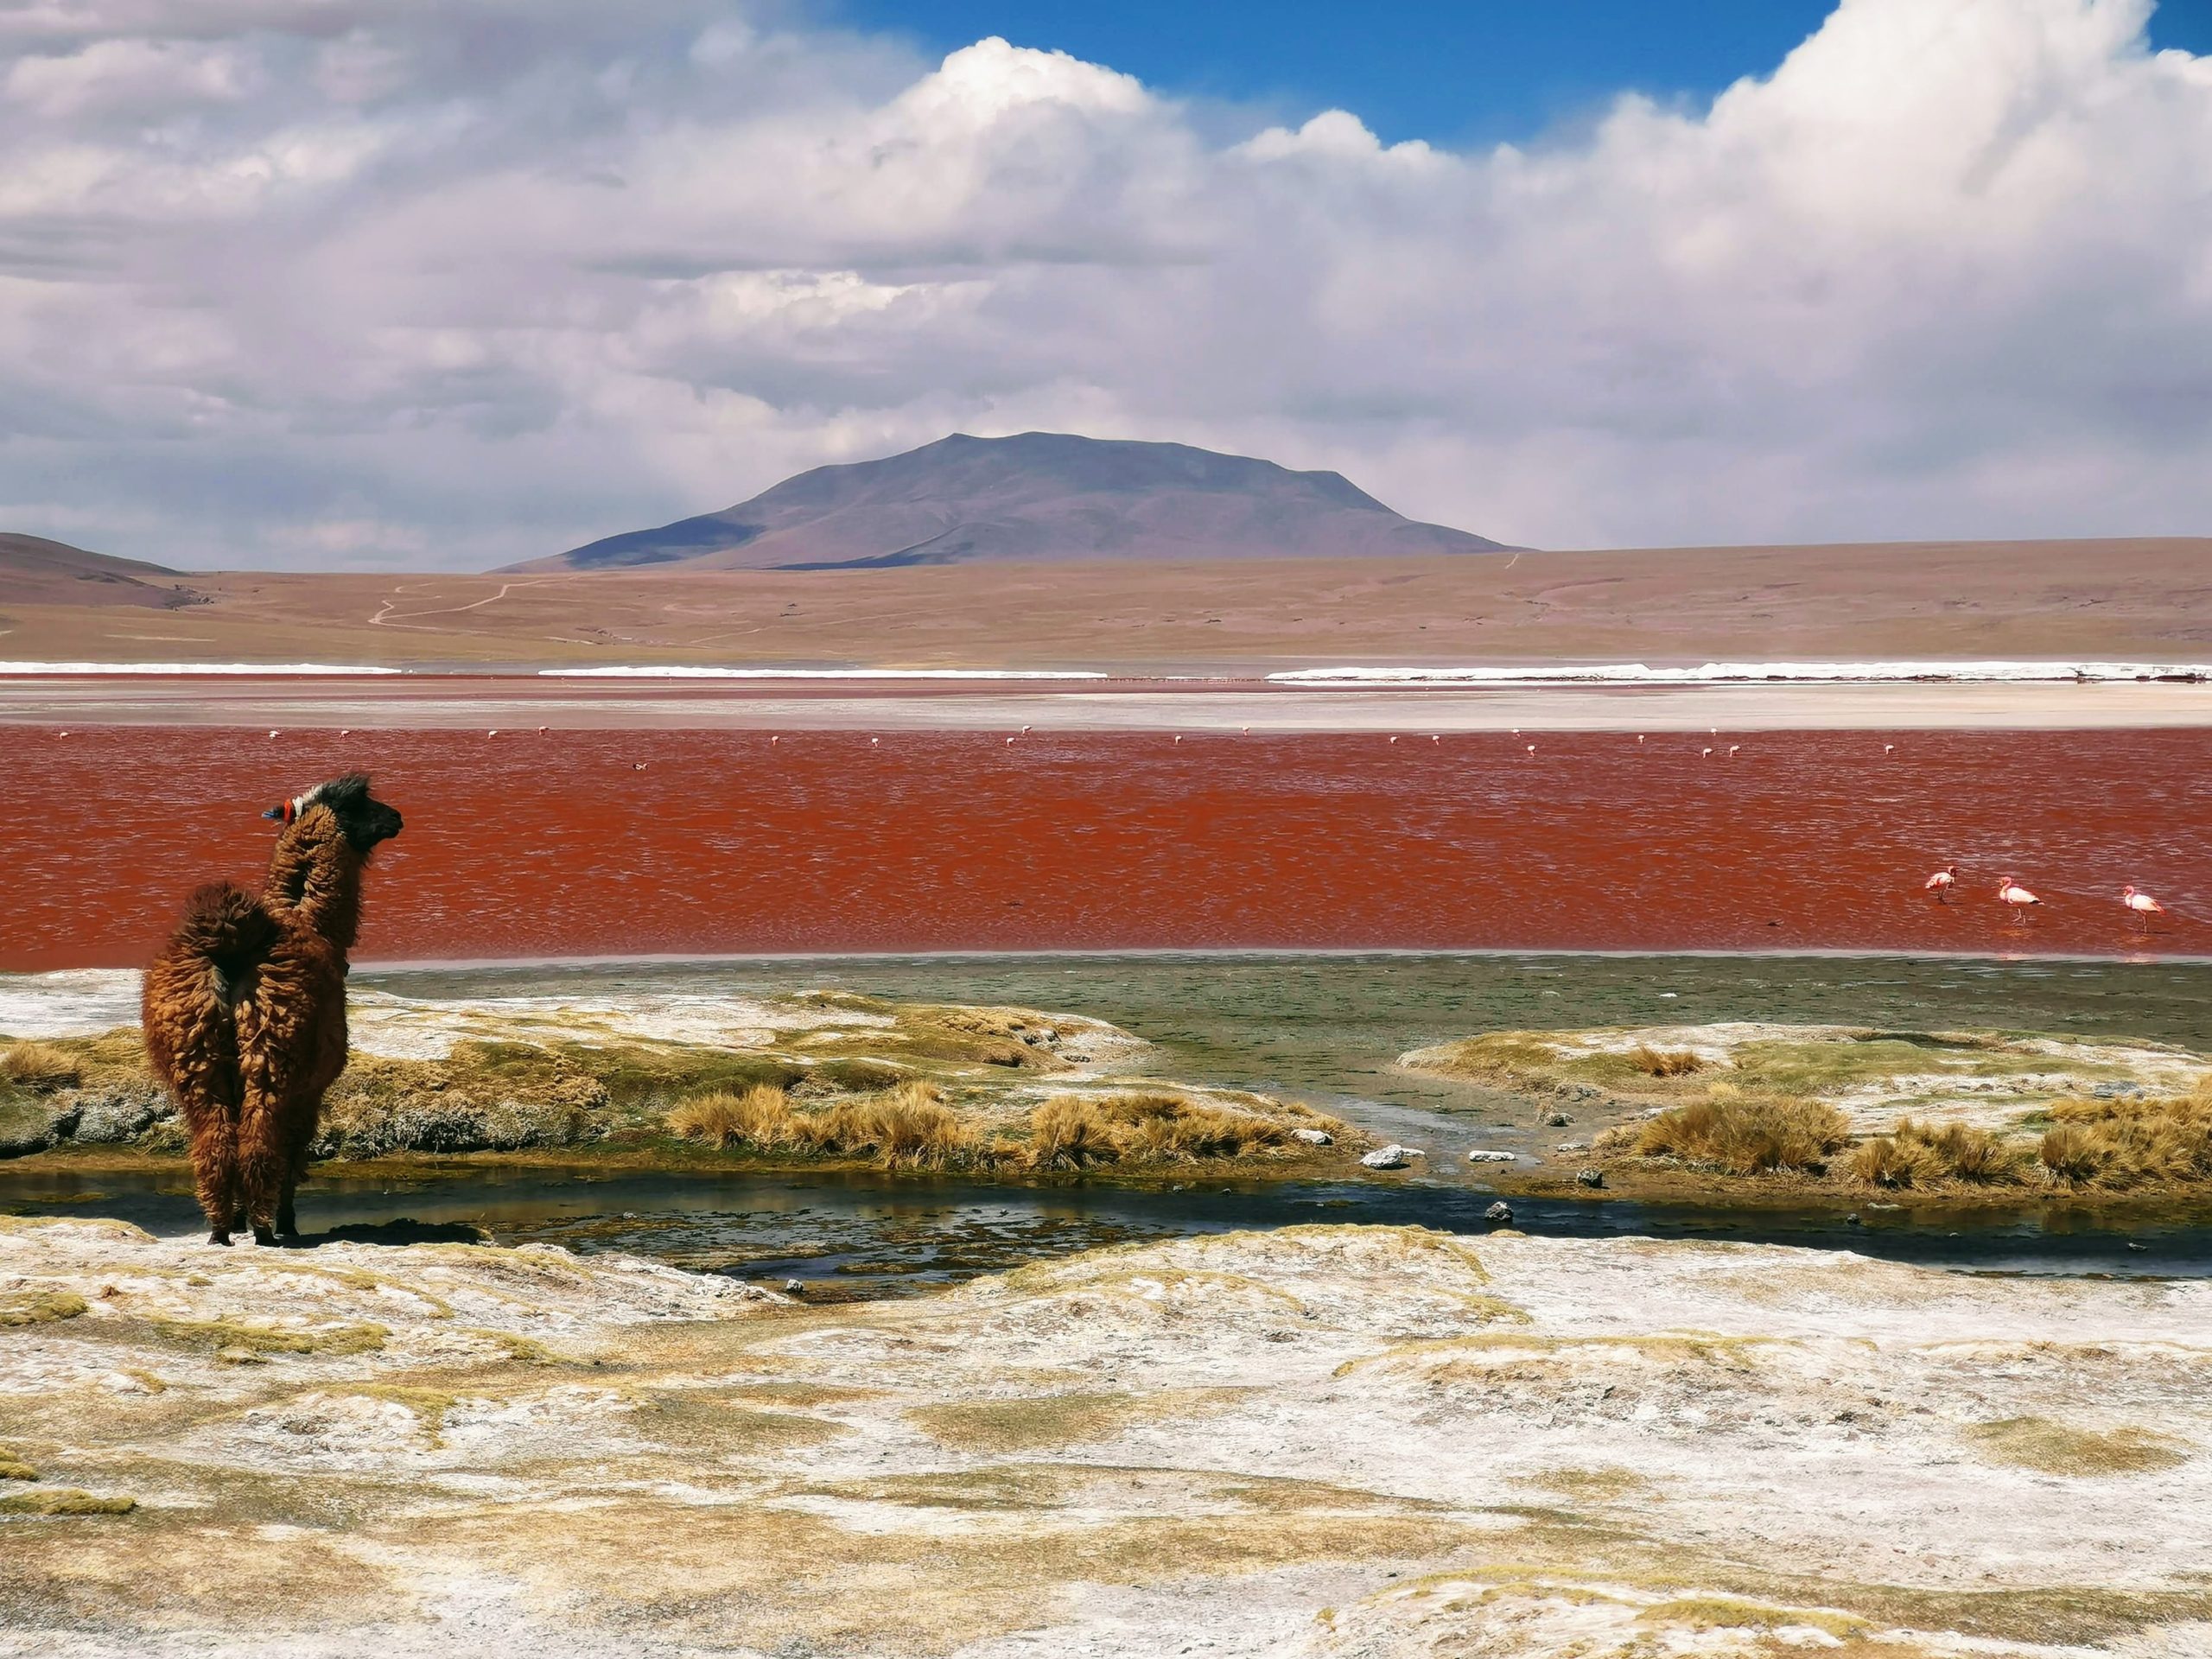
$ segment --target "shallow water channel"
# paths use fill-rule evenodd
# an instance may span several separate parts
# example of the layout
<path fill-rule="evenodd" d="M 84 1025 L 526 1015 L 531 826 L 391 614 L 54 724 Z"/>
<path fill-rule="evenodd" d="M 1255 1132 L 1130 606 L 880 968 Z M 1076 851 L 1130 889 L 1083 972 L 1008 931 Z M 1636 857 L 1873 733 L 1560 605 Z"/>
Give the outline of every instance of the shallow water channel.
<path fill-rule="evenodd" d="M 306 1224 L 345 1236 L 397 1238 L 480 1227 L 501 1242 L 549 1241 L 584 1250 L 621 1249 L 775 1283 L 798 1279 L 813 1299 L 898 1293 L 1103 1244 L 1167 1236 L 1316 1222 L 1415 1223 L 1478 1234 L 1492 1195 L 1461 1160 L 1473 1144 L 1528 1150 L 1554 1138 L 1524 1102 L 1480 1087 L 1406 1074 L 1393 1063 L 1406 1049 L 1489 1029 L 1761 1020 L 1913 1028 L 1988 1027 L 2204 1045 L 2212 1039 L 2212 963 L 1840 957 L 1376 955 L 1333 957 L 1149 955 L 746 960 L 709 963 L 537 966 L 360 972 L 355 982 L 418 997 L 743 994 L 823 987 L 928 1001 L 1018 1003 L 1109 1019 L 1153 1042 L 1147 1072 L 1297 1097 L 1431 1153 L 1420 1173 L 1392 1183 L 984 1183 L 961 1178 L 469 1169 L 404 1181 L 361 1179 L 326 1165 L 302 1196 Z M 2212 1207 L 2152 1217 L 2086 1204 L 1945 1213 L 1929 1207 L 1865 1204 L 1853 1222 L 1834 1208 L 1732 1210 L 1594 1198 L 1586 1201 L 1512 1199 L 1516 1226 L 1534 1233 L 1734 1239 L 1817 1245 L 1974 1271 L 2212 1274 Z M 182 1172 L 98 1173 L 42 1161 L 0 1168 L 0 1210 L 117 1215 L 166 1233 L 193 1230 L 196 1219 Z"/>

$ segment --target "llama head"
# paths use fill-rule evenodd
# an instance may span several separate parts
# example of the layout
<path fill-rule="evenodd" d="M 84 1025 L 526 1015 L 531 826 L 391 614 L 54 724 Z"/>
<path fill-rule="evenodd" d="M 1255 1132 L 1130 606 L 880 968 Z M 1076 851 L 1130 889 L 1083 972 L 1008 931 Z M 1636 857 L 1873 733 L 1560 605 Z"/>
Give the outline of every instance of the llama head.
<path fill-rule="evenodd" d="M 397 810 L 370 795 L 370 780 L 365 773 L 351 773 L 332 779 L 267 810 L 263 816 L 290 826 L 317 805 L 327 809 L 354 851 L 365 858 L 376 845 L 399 834 L 404 823 Z"/>

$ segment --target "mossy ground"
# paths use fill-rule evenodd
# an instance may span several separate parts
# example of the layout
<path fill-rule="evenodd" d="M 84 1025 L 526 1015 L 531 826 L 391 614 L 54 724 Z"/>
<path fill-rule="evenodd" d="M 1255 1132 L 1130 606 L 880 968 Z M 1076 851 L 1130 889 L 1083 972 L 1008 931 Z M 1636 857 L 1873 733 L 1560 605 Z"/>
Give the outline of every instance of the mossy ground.
<path fill-rule="evenodd" d="M 1587 1192 L 1579 1172 L 1595 1166 L 1607 1191 L 1643 1198 L 1794 1204 L 1828 1199 L 1843 1207 L 1908 1193 L 1914 1202 L 1957 1207 L 2084 1201 L 2155 1208 L 2212 1196 L 2212 1057 L 2156 1044 L 2087 1043 L 2024 1033 L 1717 1026 L 1491 1033 L 1405 1055 L 1409 1068 L 1478 1082 L 1525 1096 L 1535 1110 L 1555 1118 L 1566 1102 L 1587 1142 L 1533 1169 L 1502 1169 L 1494 1182 L 1505 1192 Z"/>

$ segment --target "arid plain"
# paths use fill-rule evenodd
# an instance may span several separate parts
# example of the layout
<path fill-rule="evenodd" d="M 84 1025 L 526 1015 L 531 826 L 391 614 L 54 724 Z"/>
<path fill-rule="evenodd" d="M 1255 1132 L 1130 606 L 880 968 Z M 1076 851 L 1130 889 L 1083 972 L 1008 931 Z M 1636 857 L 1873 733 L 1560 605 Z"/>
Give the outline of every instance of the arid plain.
<path fill-rule="evenodd" d="M 0 569 L 0 659 L 20 661 L 290 662 L 488 669 L 637 663 L 1060 669 L 1241 677 L 1319 664 L 2082 658 L 2102 660 L 2202 660 L 2212 654 L 2212 537 L 2089 542 L 1908 543 L 1828 547 L 1685 549 L 1213 563 L 978 564 L 879 570 L 402 575 L 190 573 L 143 587 Z"/>

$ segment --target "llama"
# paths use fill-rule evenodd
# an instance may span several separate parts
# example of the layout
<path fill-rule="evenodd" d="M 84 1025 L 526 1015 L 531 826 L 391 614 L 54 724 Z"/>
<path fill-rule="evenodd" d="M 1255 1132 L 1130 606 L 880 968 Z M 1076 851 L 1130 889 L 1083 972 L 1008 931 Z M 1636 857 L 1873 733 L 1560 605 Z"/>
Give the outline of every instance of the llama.
<path fill-rule="evenodd" d="M 376 845 L 400 833 L 401 815 L 371 796 L 367 777 L 352 773 L 323 784 L 263 815 L 283 822 L 260 896 L 226 882 L 204 886 L 189 895 L 179 930 L 144 976 L 142 1021 L 150 1068 L 173 1094 L 187 1128 L 198 1199 L 211 1227 L 210 1243 L 229 1245 L 233 1229 L 250 1224 L 257 1243 L 297 1236 L 293 1198 L 316 1128 L 324 1093 L 346 1065 L 346 957 L 358 934 L 362 871 Z"/>

